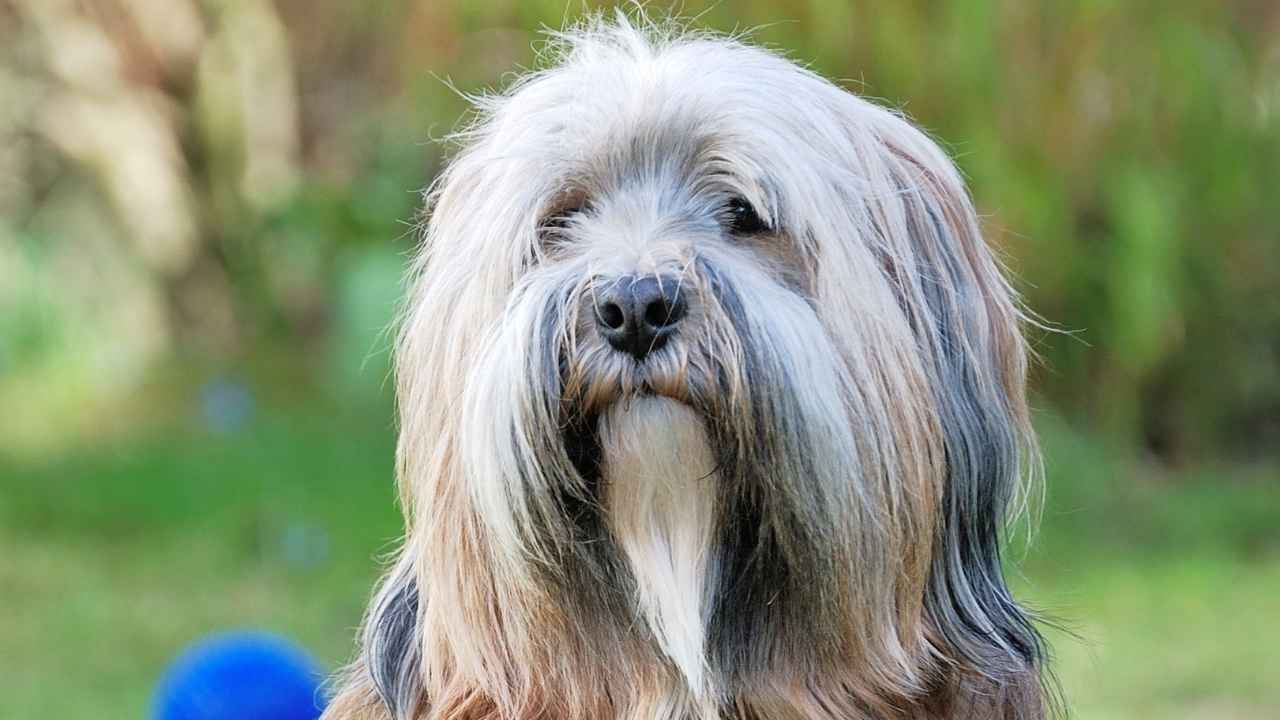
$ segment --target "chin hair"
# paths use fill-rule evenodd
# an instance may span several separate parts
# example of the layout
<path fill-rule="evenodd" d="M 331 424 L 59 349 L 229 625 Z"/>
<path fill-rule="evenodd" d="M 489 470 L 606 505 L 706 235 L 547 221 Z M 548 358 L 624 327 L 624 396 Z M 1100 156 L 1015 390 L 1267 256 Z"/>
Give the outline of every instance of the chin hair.
<path fill-rule="evenodd" d="M 544 70 L 525 75 L 502 94 L 477 100 L 478 118 L 459 137 L 462 147 L 428 194 L 429 218 L 413 268 L 396 350 L 399 435 L 397 466 L 407 539 L 369 606 L 360 649 L 325 717 L 384 719 L 773 719 L 1041 718 L 1050 712 L 1045 651 L 1031 617 L 1009 594 L 1000 565 L 1003 528 L 1027 506 L 1040 466 L 1024 393 L 1027 357 L 1018 302 L 982 237 L 961 177 L 937 145 L 898 114 L 865 101 L 776 55 L 731 39 L 621 15 L 556 34 Z M 640 280 L 667 314 L 620 340 L 632 326 L 606 317 L 621 283 L 634 299 Z"/>

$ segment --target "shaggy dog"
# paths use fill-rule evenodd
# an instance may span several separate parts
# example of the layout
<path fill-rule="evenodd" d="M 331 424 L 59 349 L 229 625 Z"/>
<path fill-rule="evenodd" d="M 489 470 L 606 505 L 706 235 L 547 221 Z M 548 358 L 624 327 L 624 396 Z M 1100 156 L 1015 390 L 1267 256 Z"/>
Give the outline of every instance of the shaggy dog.
<path fill-rule="evenodd" d="M 1040 718 L 1046 714 L 1042 639 L 1006 587 L 1000 561 L 1002 524 L 1021 507 L 1038 461 L 1024 393 L 1027 360 L 1018 305 L 982 237 L 962 180 L 939 146 L 896 113 L 866 102 L 775 54 L 730 39 L 617 18 L 556 35 L 547 69 L 527 75 L 498 97 L 484 97 L 462 148 L 429 194 L 430 217 L 413 271 L 396 354 L 399 419 L 398 472 L 408 538 L 370 606 L 360 649 L 325 717 L 331 720 L 790 720 Z"/>

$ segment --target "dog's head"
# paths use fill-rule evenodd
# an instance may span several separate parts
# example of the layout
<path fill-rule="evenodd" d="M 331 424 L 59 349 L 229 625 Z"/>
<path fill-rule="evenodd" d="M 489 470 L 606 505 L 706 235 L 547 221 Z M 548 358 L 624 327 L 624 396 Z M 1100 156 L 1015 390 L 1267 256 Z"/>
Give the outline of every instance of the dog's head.
<path fill-rule="evenodd" d="M 1015 301 L 982 237 L 961 179 L 940 148 L 898 114 L 867 102 L 778 56 L 727 39 L 635 28 L 624 20 L 558 36 L 558 62 L 479 102 L 481 114 L 430 195 L 430 212 L 396 355 L 401 428 L 398 464 L 410 533 L 403 556 L 374 606 L 366 643 L 368 669 L 390 705 L 405 717 L 428 705 L 439 718 L 478 713 L 598 717 L 634 711 L 794 717 L 855 717 L 950 701 L 964 685 L 999 693 L 1037 671 L 1040 641 L 1004 588 L 999 534 L 1035 455 L 1023 392 L 1026 358 Z"/>

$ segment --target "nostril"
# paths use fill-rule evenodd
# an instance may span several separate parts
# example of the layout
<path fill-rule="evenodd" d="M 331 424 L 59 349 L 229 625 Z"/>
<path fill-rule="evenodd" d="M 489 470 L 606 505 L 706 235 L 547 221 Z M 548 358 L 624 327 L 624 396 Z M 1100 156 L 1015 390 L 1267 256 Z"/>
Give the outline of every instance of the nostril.
<path fill-rule="evenodd" d="M 679 299 L 662 297 L 648 303 L 644 313 L 644 320 L 650 327 L 661 329 L 676 324 L 684 315 L 684 304 Z"/>
<path fill-rule="evenodd" d="M 621 329 L 625 324 L 625 313 L 618 303 L 611 301 L 607 301 L 598 306 L 598 315 L 600 320 L 608 329 L 615 330 Z"/>
<path fill-rule="evenodd" d="M 668 312 L 666 304 L 660 300 L 651 303 L 645 308 L 644 319 L 647 324 L 654 327 L 661 327 L 665 325 L 667 320 Z"/>

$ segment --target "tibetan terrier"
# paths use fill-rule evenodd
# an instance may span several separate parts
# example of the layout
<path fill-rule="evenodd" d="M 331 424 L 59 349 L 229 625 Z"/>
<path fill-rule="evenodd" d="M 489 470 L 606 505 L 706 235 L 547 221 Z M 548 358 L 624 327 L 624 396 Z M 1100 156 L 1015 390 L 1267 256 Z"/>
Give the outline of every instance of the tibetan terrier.
<path fill-rule="evenodd" d="M 983 239 L 962 179 L 943 151 L 899 114 L 861 99 L 775 54 L 730 39 L 617 18 L 553 36 L 553 62 L 479 103 L 479 116 L 428 197 L 430 216 L 413 270 L 395 357 L 399 412 L 398 475 L 408 537 L 367 612 L 360 651 L 325 716 L 333 720 L 851 720 L 1041 718 L 1047 713 L 1044 648 L 1029 614 L 1010 598 L 1000 560 L 1004 522 L 1022 506 L 1038 460 L 1024 392 L 1027 358 L 1017 301 Z"/>

